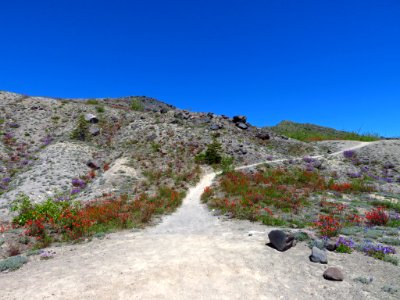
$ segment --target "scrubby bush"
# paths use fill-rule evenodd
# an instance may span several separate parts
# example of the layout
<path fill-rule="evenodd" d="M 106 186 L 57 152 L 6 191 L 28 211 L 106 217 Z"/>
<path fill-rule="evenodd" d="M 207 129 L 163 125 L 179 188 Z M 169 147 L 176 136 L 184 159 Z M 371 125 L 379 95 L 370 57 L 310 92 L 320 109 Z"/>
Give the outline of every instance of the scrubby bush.
<path fill-rule="evenodd" d="M 0 272 L 8 270 L 12 270 L 11 271 L 19 269 L 20 267 L 26 263 L 27 263 L 28 259 L 26 257 L 22 256 L 13 256 L 11 257 L 10 257 L 1 261 L 0 262 Z"/>
<path fill-rule="evenodd" d="M 130 108 L 135 111 L 143 111 L 144 109 L 143 103 L 137 98 L 135 98 L 131 100 L 130 104 Z"/>
<path fill-rule="evenodd" d="M 85 119 L 84 115 L 80 115 L 78 119 L 77 124 L 75 128 L 71 133 L 71 138 L 83 141 L 87 139 L 89 136 L 89 122 Z"/>

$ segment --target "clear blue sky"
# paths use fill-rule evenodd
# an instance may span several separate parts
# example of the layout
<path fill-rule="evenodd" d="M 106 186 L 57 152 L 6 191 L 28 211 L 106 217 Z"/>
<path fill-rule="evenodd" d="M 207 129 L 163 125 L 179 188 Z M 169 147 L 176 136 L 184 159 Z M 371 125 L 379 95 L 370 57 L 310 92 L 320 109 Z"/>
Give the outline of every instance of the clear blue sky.
<path fill-rule="evenodd" d="M 42 95 L 64 97 L 112 97 L 128 95 L 145 95 L 154 97 L 182 108 L 197 111 L 210 111 L 222 114 L 246 114 L 251 123 L 259 126 L 272 125 L 284 119 L 321 124 L 341 129 L 375 132 L 385 135 L 400 136 L 400 0 L 342 0 L 301 0 L 261 0 L 257 1 L 213 0 L 153 0 L 129 1 L 73 0 L 2 1 L 0 8 L 0 89 L 33 95 Z"/>

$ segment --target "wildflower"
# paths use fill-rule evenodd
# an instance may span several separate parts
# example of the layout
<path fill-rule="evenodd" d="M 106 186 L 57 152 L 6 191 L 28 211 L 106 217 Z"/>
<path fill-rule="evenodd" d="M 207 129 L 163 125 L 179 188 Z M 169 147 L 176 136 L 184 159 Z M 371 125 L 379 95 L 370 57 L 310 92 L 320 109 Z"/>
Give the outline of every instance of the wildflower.
<path fill-rule="evenodd" d="M 78 188 L 75 188 L 71 190 L 71 195 L 74 195 L 79 193 L 82 191 Z"/>
<path fill-rule="evenodd" d="M 371 225 L 384 225 L 388 223 L 389 217 L 383 207 L 378 207 L 373 209 L 369 212 L 368 213 L 367 211 L 365 216 L 368 221 Z"/>
<path fill-rule="evenodd" d="M 359 173 L 348 173 L 347 175 L 351 178 L 360 178 L 361 176 L 361 174 Z"/>
<path fill-rule="evenodd" d="M 310 157 L 304 157 L 303 160 L 305 163 L 310 164 L 314 163 L 315 161 L 316 160 Z"/>
<path fill-rule="evenodd" d="M 349 151 L 344 151 L 343 153 L 344 157 L 348 159 L 353 158 L 357 155 L 356 154 L 355 151 L 351 150 L 347 150 Z"/>

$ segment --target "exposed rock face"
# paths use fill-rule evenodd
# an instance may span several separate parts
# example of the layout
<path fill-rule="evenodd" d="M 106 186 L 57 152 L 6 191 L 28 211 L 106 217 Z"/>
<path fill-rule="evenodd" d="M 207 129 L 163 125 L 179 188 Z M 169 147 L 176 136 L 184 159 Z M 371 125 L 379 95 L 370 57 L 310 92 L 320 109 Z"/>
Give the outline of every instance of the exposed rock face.
<path fill-rule="evenodd" d="M 335 267 L 330 267 L 323 273 L 323 277 L 327 280 L 336 281 L 342 281 L 344 280 L 344 276 L 340 269 L 339 269 Z"/>
<path fill-rule="evenodd" d="M 271 246 L 277 250 L 282 252 L 287 250 L 294 246 L 294 236 L 285 232 L 281 230 L 272 230 L 268 235 L 270 242 Z"/>

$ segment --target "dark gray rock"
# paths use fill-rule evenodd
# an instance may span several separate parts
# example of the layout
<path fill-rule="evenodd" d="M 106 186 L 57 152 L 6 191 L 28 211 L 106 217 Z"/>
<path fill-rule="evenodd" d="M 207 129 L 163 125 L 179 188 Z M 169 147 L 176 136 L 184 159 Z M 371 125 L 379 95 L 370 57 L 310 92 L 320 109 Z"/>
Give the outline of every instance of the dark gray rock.
<path fill-rule="evenodd" d="M 248 128 L 248 126 L 244 123 L 239 122 L 241 123 L 236 123 L 236 126 L 243 130 L 247 130 Z"/>
<path fill-rule="evenodd" d="M 90 114 L 86 114 L 85 116 L 85 120 L 93 124 L 95 124 L 99 122 L 99 118 L 98 120 L 97 116 L 94 115 L 89 113 Z"/>
<path fill-rule="evenodd" d="M 270 135 L 268 133 L 264 132 L 258 132 L 256 135 L 256 137 L 262 140 L 268 140 L 270 139 Z"/>
<path fill-rule="evenodd" d="M 85 164 L 89 167 L 96 170 L 100 169 L 100 163 L 98 161 L 92 160 L 90 160 Z"/>
<path fill-rule="evenodd" d="M 312 249 L 312 253 L 309 258 L 310 260 L 311 261 L 316 263 L 327 264 L 327 258 L 326 251 L 324 250 L 319 249 L 319 248 L 314 246 Z"/>
<path fill-rule="evenodd" d="M 282 252 L 287 250 L 293 246 L 294 246 L 294 236 L 281 230 L 272 230 L 268 235 L 270 242 L 270 246 L 271 246 L 277 250 Z"/>
<path fill-rule="evenodd" d="M 337 281 L 342 281 L 344 280 L 344 276 L 342 272 L 338 268 L 334 267 L 329 267 L 328 270 L 327 268 L 323 274 L 323 277 L 328 280 Z"/>
<path fill-rule="evenodd" d="M 7 125 L 11 128 L 18 128 L 21 126 L 17 123 L 13 122 L 11 123 L 10 123 Z"/>
<path fill-rule="evenodd" d="M 214 130 L 212 131 L 218 130 L 222 128 L 222 126 L 218 124 L 213 124 L 210 126 L 210 130 Z"/>
<path fill-rule="evenodd" d="M 89 132 L 92 136 L 96 136 L 100 134 L 100 128 L 98 126 L 94 125 L 89 128 Z"/>
<path fill-rule="evenodd" d="M 165 108 L 162 108 L 160 111 L 161 114 L 164 114 L 168 112 L 169 111 Z"/>
<path fill-rule="evenodd" d="M 333 240 L 328 240 L 325 245 L 325 248 L 329 251 L 335 251 L 337 246 L 336 247 L 336 242 Z"/>
<path fill-rule="evenodd" d="M 237 115 L 239 116 L 234 116 L 233 118 L 233 122 L 236 123 L 246 123 L 247 119 L 247 117 L 242 115 Z"/>

